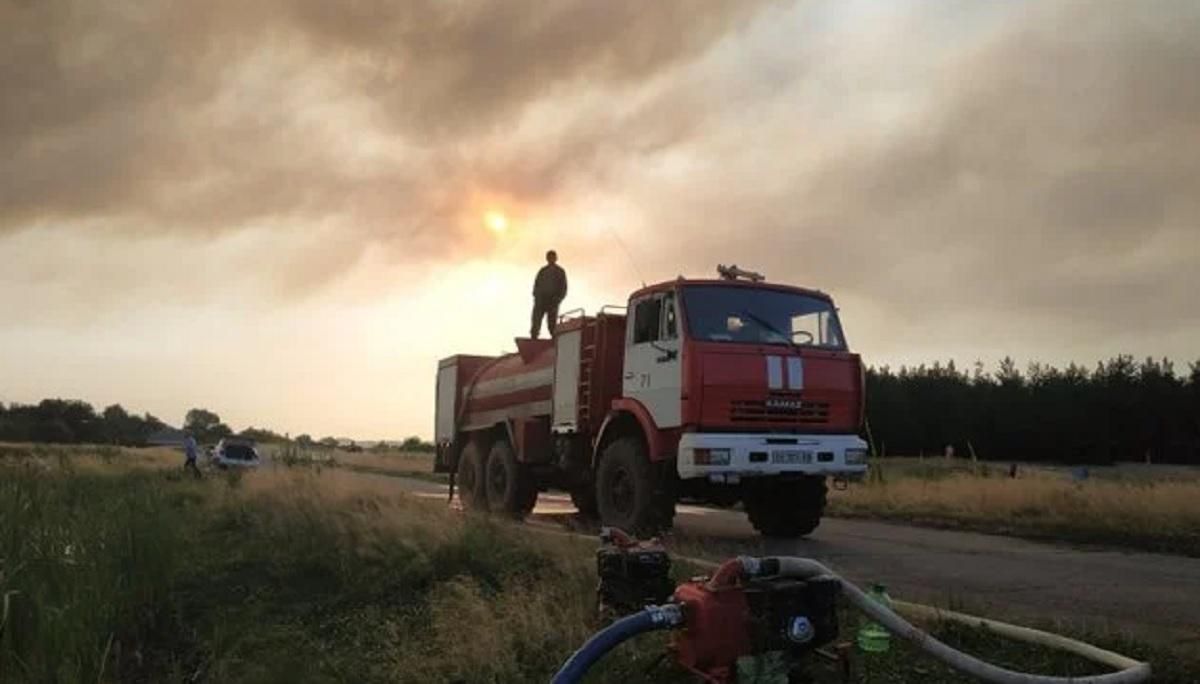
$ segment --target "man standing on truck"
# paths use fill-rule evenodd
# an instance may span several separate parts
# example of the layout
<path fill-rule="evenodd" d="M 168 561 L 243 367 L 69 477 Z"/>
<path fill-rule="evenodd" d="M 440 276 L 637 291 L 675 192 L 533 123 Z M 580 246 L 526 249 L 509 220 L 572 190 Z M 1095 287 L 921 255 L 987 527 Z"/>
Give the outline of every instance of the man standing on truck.
<path fill-rule="evenodd" d="M 546 253 L 547 264 L 538 271 L 533 287 L 533 303 L 531 337 L 536 340 L 540 334 L 542 317 L 545 317 L 547 328 L 552 338 L 555 332 L 560 303 L 567 295 L 567 279 L 564 269 L 557 265 L 557 254 L 553 249 Z"/>

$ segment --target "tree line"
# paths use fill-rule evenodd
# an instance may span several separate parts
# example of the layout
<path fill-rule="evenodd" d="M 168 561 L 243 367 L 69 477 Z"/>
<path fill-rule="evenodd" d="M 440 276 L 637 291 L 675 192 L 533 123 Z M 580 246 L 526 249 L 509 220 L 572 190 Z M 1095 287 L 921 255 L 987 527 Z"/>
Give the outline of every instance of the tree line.
<path fill-rule="evenodd" d="M 869 435 L 878 453 L 897 455 L 942 455 L 950 445 L 960 457 L 973 453 L 980 459 L 1101 464 L 1123 461 L 1200 464 L 1200 361 L 1188 365 L 1187 372 L 1179 373 L 1170 359 L 1138 361 L 1123 354 L 1089 369 L 1073 363 L 1062 369 L 1042 363 L 1030 363 L 1023 373 L 1011 358 L 1005 358 L 994 372 L 987 372 L 982 363 L 976 363 L 969 373 L 958 369 L 953 362 L 892 369 L 887 366 L 869 368 L 866 376 Z"/>
<path fill-rule="evenodd" d="M 157 435 L 174 430 L 166 422 L 148 413 L 140 415 L 129 412 L 118 403 L 98 411 L 86 401 L 67 399 L 46 399 L 36 404 L 0 404 L 0 442 L 19 442 L 77 444 L 110 444 L 128 446 L 145 446 Z M 340 440 L 329 436 L 317 439 L 305 434 L 292 438 L 265 428 L 249 427 L 237 433 L 224 423 L 217 413 L 203 408 L 193 408 L 186 413 L 182 428 L 203 444 L 214 443 L 221 438 L 235 436 L 261 443 L 280 443 L 293 442 L 300 447 L 331 448 L 339 446 Z M 412 451 L 433 451 L 433 446 L 414 436 L 399 443 L 400 448 Z"/>
<path fill-rule="evenodd" d="M 1146 359 L 1140 362 L 1124 354 L 1089 369 L 1073 363 L 1063 368 L 1033 362 L 1023 371 L 1008 357 L 991 373 L 979 362 L 968 373 L 951 362 L 892 369 L 887 366 L 869 368 L 866 374 L 868 435 L 878 452 L 887 455 L 941 455 L 949 445 L 960 455 L 975 454 L 979 459 L 1103 464 L 1118 461 L 1200 464 L 1200 360 L 1181 374 L 1169 360 Z M 88 403 L 79 400 L 47 399 L 35 405 L 0 404 L 0 442 L 98 443 L 143 446 L 152 435 L 170 427 L 152 414 L 136 415 L 115 404 L 98 412 Z M 340 441 L 332 437 L 316 439 L 305 433 L 294 438 L 254 426 L 236 433 L 214 412 L 199 408 L 187 412 L 183 427 L 205 444 L 234 434 L 261 442 L 292 442 L 303 447 L 336 447 Z M 432 445 L 412 436 L 400 445 L 407 450 L 432 450 Z"/>
<path fill-rule="evenodd" d="M 46 399 L 34 405 L 13 404 L 6 406 L 0 402 L 0 441 L 51 443 L 94 443 L 132 445 L 144 445 L 150 436 L 166 428 L 166 423 L 149 413 L 142 415 L 132 414 L 117 403 L 98 412 L 88 403 L 76 400 Z"/>

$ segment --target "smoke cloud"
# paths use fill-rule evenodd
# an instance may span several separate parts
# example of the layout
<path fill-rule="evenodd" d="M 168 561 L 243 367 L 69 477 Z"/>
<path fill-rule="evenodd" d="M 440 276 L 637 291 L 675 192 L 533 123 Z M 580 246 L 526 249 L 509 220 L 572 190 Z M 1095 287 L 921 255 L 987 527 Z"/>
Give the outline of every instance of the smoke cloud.
<path fill-rule="evenodd" d="M 539 7 L 517 3 L 457 2 L 364 2 L 333 4 L 313 0 L 193 3 L 53 1 L 4 4 L 0 10 L 0 87 L 0 232 L 47 224 L 81 224 L 124 233 L 186 231 L 214 234 L 260 225 L 291 227 L 327 221 L 344 224 L 348 241 L 400 238 L 417 242 L 412 257 L 455 244 L 453 225 L 463 197 L 472 187 L 484 186 L 534 201 L 550 193 L 574 159 L 573 140 L 549 153 L 553 139 L 520 151 L 503 142 L 523 115 L 536 105 L 588 91 L 618 99 L 700 52 L 753 17 L 758 3 L 730 3 L 697 13 L 689 2 L 635 3 L 561 2 Z M 501 163 L 507 158 L 523 159 L 514 173 Z"/>
<path fill-rule="evenodd" d="M 1188 3 L 1083 3 L 1028 4 L 972 27 L 956 46 L 941 26 L 893 21 L 882 31 L 868 32 L 869 48 L 847 43 L 804 63 L 805 77 L 754 110 L 726 112 L 719 120 L 721 132 L 697 143 L 706 162 L 666 194 L 643 197 L 659 226 L 702 226 L 689 241 L 700 262 L 726 259 L 731 247 L 775 277 L 820 285 L 862 304 L 856 324 L 885 356 L 928 358 L 930 349 L 967 356 L 1033 348 L 1056 358 L 1134 350 L 1192 355 L 1200 342 L 1200 323 L 1187 312 L 1200 280 L 1200 127 L 1200 8 Z M 834 84 L 862 84 L 848 110 Z M 785 115 L 774 116 L 780 97 Z"/>

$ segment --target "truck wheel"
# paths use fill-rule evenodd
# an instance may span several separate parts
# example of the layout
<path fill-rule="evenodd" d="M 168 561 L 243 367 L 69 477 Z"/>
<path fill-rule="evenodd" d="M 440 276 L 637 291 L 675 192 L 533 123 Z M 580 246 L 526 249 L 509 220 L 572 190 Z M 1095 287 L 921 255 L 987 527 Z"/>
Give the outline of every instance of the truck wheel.
<path fill-rule="evenodd" d="M 625 437 L 612 442 L 603 452 L 596 476 L 596 501 L 600 519 L 604 525 L 613 526 L 636 535 L 651 535 L 670 528 L 675 512 L 674 494 L 662 467 L 649 461 L 641 440 L 634 437 Z"/>
<path fill-rule="evenodd" d="M 465 507 L 475 510 L 487 510 L 487 501 L 485 487 L 484 461 L 480 454 L 480 450 L 476 442 L 470 441 L 463 449 L 460 455 L 456 476 L 458 493 L 459 498 Z"/>
<path fill-rule="evenodd" d="M 518 462 L 512 449 L 507 442 L 500 440 L 493 445 L 487 458 L 485 487 L 487 495 L 488 508 L 495 513 L 501 513 L 523 519 L 533 508 L 536 502 L 537 491 L 531 479 Z"/>
<path fill-rule="evenodd" d="M 827 487 L 823 476 L 808 476 L 794 481 L 756 483 L 747 489 L 744 503 L 750 522 L 759 533 L 768 537 L 791 538 L 805 536 L 818 527 L 826 504 Z"/>

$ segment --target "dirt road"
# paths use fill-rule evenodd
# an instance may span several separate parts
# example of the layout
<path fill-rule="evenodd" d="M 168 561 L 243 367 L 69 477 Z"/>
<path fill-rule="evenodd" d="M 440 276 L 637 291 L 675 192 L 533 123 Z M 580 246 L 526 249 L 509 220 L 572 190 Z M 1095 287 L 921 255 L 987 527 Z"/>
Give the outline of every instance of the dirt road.
<path fill-rule="evenodd" d="M 1051 621 L 1086 630 L 1121 630 L 1144 636 L 1160 636 L 1184 648 L 1200 649 L 1200 559 L 1157 554 L 1073 548 L 992 535 L 923 528 L 867 521 L 827 518 L 810 538 L 790 541 L 767 541 L 758 536 L 740 512 L 682 505 L 678 510 L 675 528 L 682 534 L 712 543 L 710 555 L 717 559 L 738 553 L 795 555 L 816 558 L 858 583 L 884 582 L 894 596 L 1037 625 Z M 568 497 L 543 493 L 534 515 L 542 520 L 563 521 L 574 514 Z M 396 477 L 399 486 L 426 496 L 445 496 L 445 485 Z"/>

